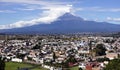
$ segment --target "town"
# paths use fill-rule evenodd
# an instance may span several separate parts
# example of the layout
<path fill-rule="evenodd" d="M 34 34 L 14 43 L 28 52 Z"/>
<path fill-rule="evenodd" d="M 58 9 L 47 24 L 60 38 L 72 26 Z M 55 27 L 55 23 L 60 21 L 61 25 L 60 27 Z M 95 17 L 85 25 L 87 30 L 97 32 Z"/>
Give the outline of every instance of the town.
<path fill-rule="evenodd" d="M 70 67 L 75 67 L 76 65 L 79 69 L 80 70 L 103 70 L 109 62 L 109 61 L 120 57 L 120 37 L 118 36 L 112 36 L 94 35 L 83 35 L 75 34 L 61 35 L 57 34 L 55 35 L 0 35 L 0 57 L 5 58 L 5 62 L 14 62 L 21 63 L 23 62 L 33 64 L 38 64 L 45 68 L 49 70 L 69 70 Z"/>

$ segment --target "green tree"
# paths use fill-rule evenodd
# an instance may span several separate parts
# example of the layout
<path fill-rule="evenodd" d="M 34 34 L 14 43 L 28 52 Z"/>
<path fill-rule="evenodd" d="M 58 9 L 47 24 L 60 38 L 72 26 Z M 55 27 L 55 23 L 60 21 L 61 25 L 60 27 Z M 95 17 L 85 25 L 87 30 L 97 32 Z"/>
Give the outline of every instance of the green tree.
<path fill-rule="evenodd" d="M 53 52 L 53 61 L 55 61 L 56 57 L 57 59 L 55 52 Z"/>
<path fill-rule="evenodd" d="M 62 62 L 62 64 L 63 70 L 69 70 L 70 69 L 69 64 L 70 63 L 76 63 L 78 61 L 73 57 L 75 56 L 69 56 L 67 60 L 64 62 Z"/>
<path fill-rule="evenodd" d="M 93 49 L 96 55 L 97 56 L 101 56 L 106 54 L 105 51 L 106 53 L 106 49 L 103 44 L 97 44 L 96 48 Z"/>
<path fill-rule="evenodd" d="M 5 59 L 0 57 L 0 70 L 5 70 Z"/>
<path fill-rule="evenodd" d="M 79 68 L 79 70 L 84 70 L 81 68 Z"/>
<path fill-rule="evenodd" d="M 35 47 L 34 45 L 32 49 L 40 49 L 41 46 L 38 44 L 35 45 Z"/>
<path fill-rule="evenodd" d="M 120 59 L 113 59 L 115 60 L 111 60 L 108 64 L 109 65 L 105 65 L 107 66 L 103 69 L 106 70 L 120 70 Z"/>
<path fill-rule="evenodd" d="M 98 62 L 110 61 L 109 58 L 105 57 L 103 58 L 99 58 L 95 60 Z"/>
<path fill-rule="evenodd" d="M 25 54 L 17 53 L 16 57 L 21 59 L 24 60 L 24 57 L 27 55 Z"/>
<path fill-rule="evenodd" d="M 92 49 L 92 42 L 94 41 L 91 41 L 88 43 L 89 47 L 90 52 Z"/>

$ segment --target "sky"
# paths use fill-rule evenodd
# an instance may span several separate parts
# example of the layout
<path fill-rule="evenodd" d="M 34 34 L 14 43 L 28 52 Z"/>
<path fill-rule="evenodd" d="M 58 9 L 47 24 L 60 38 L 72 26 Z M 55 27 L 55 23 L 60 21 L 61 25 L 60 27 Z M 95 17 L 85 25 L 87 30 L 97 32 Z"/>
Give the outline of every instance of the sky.
<path fill-rule="evenodd" d="M 39 23 L 49 24 L 54 21 L 60 16 L 61 16 L 66 13 L 71 13 L 76 16 L 78 16 L 84 19 L 85 20 L 95 21 L 100 22 L 107 22 L 115 24 L 120 24 L 120 0 L 0 0 L 0 29 L 7 29 L 23 27 L 28 26 L 35 25 Z"/>

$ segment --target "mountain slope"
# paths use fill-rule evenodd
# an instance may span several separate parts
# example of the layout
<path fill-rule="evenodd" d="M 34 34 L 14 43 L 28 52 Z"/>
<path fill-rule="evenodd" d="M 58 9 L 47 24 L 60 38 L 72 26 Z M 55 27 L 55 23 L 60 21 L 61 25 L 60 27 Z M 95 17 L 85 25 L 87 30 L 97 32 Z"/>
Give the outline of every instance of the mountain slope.
<path fill-rule="evenodd" d="M 55 21 L 50 24 L 40 24 L 27 27 L 17 28 L 12 29 L 0 30 L 0 33 L 20 33 L 24 34 L 27 33 L 31 34 L 38 33 L 68 33 L 83 32 L 119 32 L 120 30 L 120 25 L 112 24 L 106 22 L 102 22 L 88 21 L 84 20 L 81 18 L 73 15 L 69 13 L 64 14 L 63 16 L 61 16 Z"/>

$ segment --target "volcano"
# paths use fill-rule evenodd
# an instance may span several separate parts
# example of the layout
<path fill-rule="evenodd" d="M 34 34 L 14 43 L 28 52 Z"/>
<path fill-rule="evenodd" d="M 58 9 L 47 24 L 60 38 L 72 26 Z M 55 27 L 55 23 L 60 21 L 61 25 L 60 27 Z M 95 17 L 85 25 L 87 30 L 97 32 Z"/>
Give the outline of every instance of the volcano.
<path fill-rule="evenodd" d="M 17 33 L 24 34 L 28 33 L 29 34 L 33 34 L 38 33 L 36 34 L 40 33 L 39 34 L 43 33 L 41 34 L 46 33 L 69 33 L 84 32 L 120 32 L 120 25 L 116 24 L 114 24 L 106 22 L 100 22 L 92 21 L 84 20 L 83 18 L 76 16 L 73 15 L 69 13 L 65 13 L 65 14 L 59 17 L 58 17 L 56 21 L 49 23 L 51 24 L 46 24 L 42 23 L 44 24 L 39 24 L 25 27 L 17 28 L 10 29 L 6 29 L 0 30 L 0 33 L 12 33 L 16 34 Z"/>

